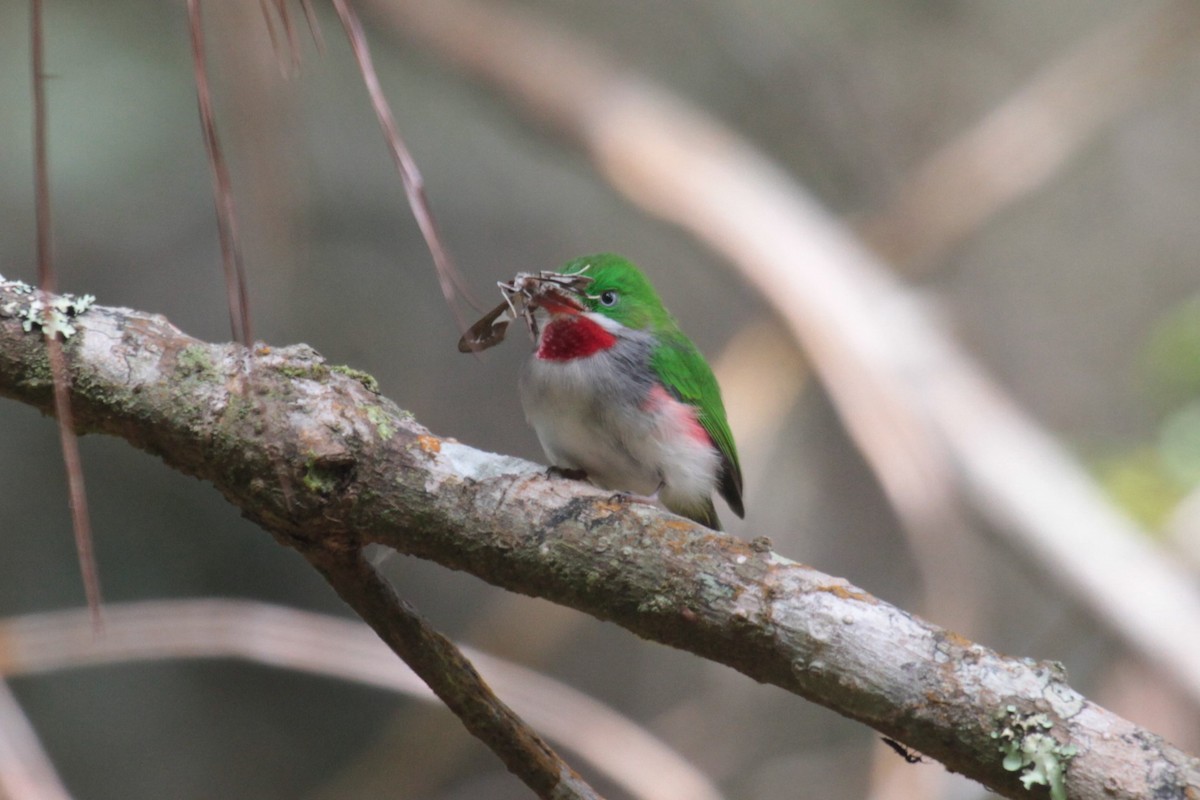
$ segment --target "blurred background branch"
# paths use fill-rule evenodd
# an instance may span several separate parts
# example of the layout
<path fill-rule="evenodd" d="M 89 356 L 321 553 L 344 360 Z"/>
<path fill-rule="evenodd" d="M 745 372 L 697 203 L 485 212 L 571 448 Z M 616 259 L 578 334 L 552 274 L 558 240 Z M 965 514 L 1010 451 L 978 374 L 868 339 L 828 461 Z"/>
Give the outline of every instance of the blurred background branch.
<path fill-rule="evenodd" d="M 35 731 L 5 681 L 0 681 L 0 796 L 6 800 L 70 800 L 70 795 L 58 775 L 51 760 L 43 748 Z M 93 613 L 78 615 L 84 635 L 90 637 L 94 635 Z"/>
<path fill-rule="evenodd" d="M 890 202 L 855 225 L 867 243 L 886 261 L 910 276 L 945 258 L 949 250 L 984 227 L 989 220 L 1060 175 L 1064 167 L 1117 118 L 1126 113 L 1175 72 L 1200 44 L 1200 8 L 1188 0 L 1171 0 L 1124 9 L 1117 20 L 1085 38 L 994 109 L 976 125 L 922 162 L 895 188 Z"/>
<path fill-rule="evenodd" d="M 426 703 L 440 704 L 424 682 L 408 669 L 398 668 L 394 655 L 371 629 L 359 622 L 270 604 L 243 601 L 208 599 L 131 603 L 109 606 L 104 637 L 92 636 L 86 615 L 78 610 L 44 612 L 0 620 L 0 675 L 15 677 L 101 665 L 170 659 L 231 658 L 358 683 L 410 696 Z M 552 678 L 470 648 L 462 648 L 491 686 L 523 717 L 636 798 L 688 797 L 697 800 L 720 800 L 722 793 L 696 768 L 634 722 L 584 694 Z"/>

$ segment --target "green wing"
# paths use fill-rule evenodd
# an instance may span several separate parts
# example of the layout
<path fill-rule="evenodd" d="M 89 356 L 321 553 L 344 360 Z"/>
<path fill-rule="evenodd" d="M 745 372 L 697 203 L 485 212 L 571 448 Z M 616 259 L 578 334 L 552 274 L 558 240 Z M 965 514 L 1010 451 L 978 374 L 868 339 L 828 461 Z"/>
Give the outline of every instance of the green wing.
<path fill-rule="evenodd" d="M 742 477 L 734 440 L 728 425 L 719 387 L 710 367 L 691 341 L 681 333 L 660 334 L 661 346 L 652 358 L 652 367 L 661 378 L 667 390 L 679 400 L 698 408 L 698 420 L 720 451 L 722 462 L 719 490 L 733 511 L 740 517 L 745 517 L 742 496 Z"/>

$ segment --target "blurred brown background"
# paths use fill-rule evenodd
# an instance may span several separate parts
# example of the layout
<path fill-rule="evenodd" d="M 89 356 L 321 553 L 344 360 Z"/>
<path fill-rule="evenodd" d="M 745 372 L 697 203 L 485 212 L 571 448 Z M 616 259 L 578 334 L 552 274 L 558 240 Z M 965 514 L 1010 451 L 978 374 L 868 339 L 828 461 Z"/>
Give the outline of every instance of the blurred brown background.
<path fill-rule="evenodd" d="M 945 248 L 900 265 L 976 358 L 1166 547 L 1200 526 L 1180 505 L 1200 480 L 1200 37 L 1181 32 L 1176 46 L 1111 90 L 1129 95 L 1094 123 L 1041 184 Z M 763 303 L 723 261 L 680 231 L 645 216 L 604 185 L 581 154 L 402 35 L 374 24 L 363 5 L 377 67 L 453 255 L 478 297 L 491 306 L 493 281 L 599 250 L 619 250 L 646 268 L 685 329 L 734 386 L 726 385 L 735 435 L 746 430 L 747 520 L 722 515 L 734 535 L 769 535 L 778 550 L 909 609 L 924 603 L 914 551 L 821 389 L 774 327 Z M 762 148 L 833 211 L 862 226 L 886 209 L 914 171 L 1094 37 L 1175 7 L 1104 0 L 994 3 L 989 0 L 611 2 L 505 3 L 566 29 L 712 114 Z M 520 331 L 478 360 L 456 353 L 457 334 L 337 20 L 318 2 L 327 54 L 319 56 L 301 21 L 302 64 L 284 79 L 256 2 L 204 5 L 220 130 L 234 174 L 257 338 L 276 345 L 306 341 L 328 358 L 375 374 L 384 392 L 437 433 L 492 451 L 543 459 L 516 401 L 516 371 L 529 349 Z M 367 688 L 221 661 L 104 667 L 15 680 L 12 686 L 77 798 L 518 798 L 529 794 L 444 711 Z M 51 171 L 59 286 L 113 304 L 162 313 L 190 334 L 213 341 L 230 337 L 207 165 L 199 129 L 183 3 L 61 0 L 47 4 Z M 446 633 L 559 678 L 623 711 L 700 765 L 730 798 L 986 797 L 977 785 L 923 776 L 920 790 L 889 789 L 890 762 L 870 730 L 722 667 L 636 639 L 620 629 L 413 559 L 391 558 L 386 567 L 397 588 Z M 209 596 L 255 598 L 344 615 L 344 609 L 312 569 L 234 513 L 211 489 L 112 439 L 82 440 L 101 576 L 108 601 Z M 965 635 L 1004 652 L 1064 662 L 1075 688 L 1194 752 L 1200 745 L 1200 711 L 1056 589 L 1054 570 L 1026 562 L 984 529 L 962 565 L 977 613 Z M 55 427 L 29 408 L 0 402 L 0 615 L 70 607 L 82 603 Z M 26 4 L 0 4 L 0 274 L 35 280 Z M 778 370 L 801 381 L 770 420 L 731 400 L 754 395 L 757 378 L 734 370 L 727 348 L 743 334 L 779 348 Z"/>

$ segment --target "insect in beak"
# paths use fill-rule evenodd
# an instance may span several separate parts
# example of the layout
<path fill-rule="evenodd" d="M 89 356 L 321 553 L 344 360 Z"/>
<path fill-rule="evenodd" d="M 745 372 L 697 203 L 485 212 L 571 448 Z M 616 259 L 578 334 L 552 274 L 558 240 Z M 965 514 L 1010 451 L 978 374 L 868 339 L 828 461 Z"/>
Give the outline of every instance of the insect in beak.
<path fill-rule="evenodd" d="M 499 319 L 506 312 L 510 311 L 511 303 L 507 299 L 494 308 L 486 315 L 471 326 L 458 342 L 458 350 L 465 353 L 482 351 L 500 343 L 504 338 L 512 317 L 505 319 Z"/>
<path fill-rule="evenodd" d="M 582 296 L 594 279 L 581 273 L 567 274 L 544 271 L 536 273 L 518 272 L 511 282 L 498 282 L 503 301 L 470 327 L 457 343 L 459 352 L 479 352 L 499 344 L 504 339 L 510 322 L 520 317 L 524 320 L 532 340 L 536 342 L 539 330 L 534 312 L 542 306 L 568 309 L 573 308 L 581 310 L 583 306 L 571 295 Z"/>

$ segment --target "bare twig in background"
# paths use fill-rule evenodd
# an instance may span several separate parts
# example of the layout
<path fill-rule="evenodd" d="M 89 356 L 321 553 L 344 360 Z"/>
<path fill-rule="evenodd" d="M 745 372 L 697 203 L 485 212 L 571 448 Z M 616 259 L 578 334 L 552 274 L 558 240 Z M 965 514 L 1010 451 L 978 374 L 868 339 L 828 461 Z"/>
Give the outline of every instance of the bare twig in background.
<path fill-rule="evenodd" d="M 88 605 L 92 609 L 93 622 L 97 631 L 103 627 L 102 607 L 103 601 L 98 568 L 94 551 L 82 462 L 72 415 L 69 384 L 70 379 L 58 335 L 48 325 L 45 340 L 54 385 L 55 415 L 59 422 L 60 445 L 68 483 L 69 503 L 77 555 Z M 44 288 L 42 297 L 52 296 Z"/>
<path fill-rule="evenodd" d="M 454 63 L 507 92 L 542 119 L 573 137 L 614 185 L 636 203 L 685 228 L 737 265 L 805 346 L 851 432 L 897 503 L 939 504 L 942 488 L 954 486 L 1018 549 L 1057 577 L 1062 585 L 1126 643 L 1200 701 L 1200 593 L 1191 578 L 1116 511 L 1062 447 L 1028 418 L 938 326 L 921 302 L 792 179 L 735 134 L 668 93 L 611 66 L 582 43 L 527 16 L 515 16 L 467 0 L 372 1 L 371 10 L 398 33 L 424 41 Z"/>
<path fill-rule="evenodd" d="M 323 36 L 311 2 L 311 0 L 299 0 L 305 16 L 306 21 L 318 52 L 323 55 L 326 48 Z"/>
<path fill-rule="evenodd" d="M 52 209 L 49 191 L 47 129 L 47 107 L 45 89 L 43 11 L 42 0 L 31 0 L 30 15 L 31 70 L 33 97 L 33 132 L 35 183 L 36 229 L 39 282 L 46 285 L 42 287 L 44 291 L 55 292 L 52 249 Z"/>
<path fill-rule="evenodd" d="M 159 316 L 95 305 L 74 321 L 72 399 L 80 429 L 121 436 L 187 474 L 213 482 L 226 499 L 288 546 L 331 559 L 372 542 L 471 573 L 499 586 L 574 607 L 643 636 L 731 666 L 756 680 L 771 683 L 858 720 L 1008 797 L 1028 796 L 1017 771 L 1006 769 L 997 740 L 1014 715 L 1053 734 L 1054 748 L 1076 748 L 1069 761 L 1070 797 L 1130 800 L 1200 791 L 1200 761 L 1079 695 L 1067 685 L 1061 667 L 1001 655 L 902 611 L 849 584 L 754 545 L 717 533 L 643 504 L 614 502 L 612 494 L 578 481 L 546 478 L 541 466 L 487 453 L 435 436 L 356 377 L 331 368 L 305 345 L 248 352 L 237 344 L 211 345 L 186 336 Z M 16 319 L 0 315 L 0 394 L 52 412 L 52 390 L 45 385 L 42 349 Z M 387 586 L 361 586 L 359 609 L 379 631 L 398 623 L 380 594 Z M 0 281 L 0 310 L 20 303 L 20 287 Z M 253 416 L 227 411 L 252 406 L 250 396 L 262 399 Z M 296 490 L 287 498 L 279 487 L 281 473 Z M 253 361 L 254 384 L 246 380 L 248 359 Z"/>
<path fill-rule="evenodd" d="M 234 658 L 366 684 L 429 701 L 437 699 L 413 672 L 398 667 L 394 655 L 367 626 L 355 621 L 257 602 L 226 600 L 180 600 L 108 605 L 105 638 L 90 637 L 85 614 L 74 610 L 37 613 L 0 620 L 0 675 L 13 677 L 98 665 L 162 659 Z M 492 685 L 523 717 L 638 799 L 686 798 L 690 800 L 721 800 L 721 792 L 697 769 L 639 725 L 588 696 L 546 676 L 464 646 L 462 650 Z"/>
<path fill-rule="evenodd" d="M 7 800 L 70 800 L 71 796 L 62 782 L 29 721 L 5 681 L 0 680 L 0 798 Z M 80 640 L 97 641 L 92 628 L 92 614 L 78 616 Z"/>
<path fill-rule="evenodd" d="M 410 207 L 433 258 L 441 291 L 455 319 L 459 332 L 466 332 L 467 326 L 455 299 L 460 295 L 478 311 L 478 305 L 467 290 L 452 260 L 441 236 L 425 191 L 424 181 L 416 162 L 401 136 L 372 62 L 369 47 L 359 19 L 349 0 L 332 0 L 350 43 L 381 127 L 404 185 Z"/>
<path fill-rule="evenodd" d="M 94 625 L 98 630 L 102 624 L 102 598 L 98 568 L 96 562 L 81 458 L 72 420 L 68 385 L 69 379 L 56 326 L 46 324 L 45 340 L 54 386 L 55 412 L 67 481 L 74 539 L 88 606 L 91 610 Z M 35 179 L 38 279 L 44 305 L 48 306 L 49 296 L 57 290 L 53 259 L 52 224 L 47 144 L 47 106 L 45 90 L 43 12 L 41 0 L 32 0 L 30 26 L 34 120 L 33 133 L 35 161 Z"/>
<path fill-rule="evenodd" d="M 221 126 L 221 145 L 237 175 L 235 190 L 238 218 L 238 249 L 247 268 L 254 273 L 255 295 L 272 298 L 264 308 L 288 305 L 301 281 L 300 273 L 312 243 L 313 186 L 304 176 L 308 160 L 285 145 L 301 128 L 299 96 L 304 86 L 296 78 L 300 61 L 299 16 L 288 14 L 286 2 L 276 13 L 277 0 L 266 0 L 265 5 L 241 2 L 210 2 L 204 7 L 205 56 L 210 68 L 211 91 L 219 98 L 226 123 Z M 287 25 L 287 37 L 271 32 Z"/>
<path fill-rule="evenodd" d="M 272 15 L 272 9 L 271 0 L 260 0 L 259 5 L 260 13 L 264 21 L 271 44 L 273 52 L 278 56 L 280 50 L 278 37 L 276 32 L 274 19 Z"/>
<path fill-rule="evenodd" d="M 299 68 L 301 61 L 300 46 L 288 6 L 289 0 L 260 0 L 260 13 L 265 23 L 270 41 L 283 75 L 293 75 Z M 325 47 L 318 22 L 310 0 L 299 0 L 310 33 L 319 53 L 324 53 Z M 281 51 L 280 42 L 275 30 L 275 17 L 278 17 L 279 23 L 286 33 L 287 45 L 286 57 Z"/>
<path fill-rule="evenodd" d="M 260 10 L 267 27 L 272 46 L 282 68 L 287 65 L 283 70 L 285 74 L 293 73 L 298 69 L 300 62 L 300 48 L 298 38 L 288 8 L 288 0 L 260 0 Z M 272 4 L 286 36 L 287 42 L 287 56 L 285 60 L 280 52 L 280 46 L 274 31 L 271 10 Z"/>
<path fill-rule="evenodd" d="M 1200 7 L 1192 0 L 1170 0 L 1164 3 L 1118 7 L 1126 15 L 1067 53 L 963 135 L 919 166 L 900 184 L 887 206 L 857 226 L 867 243 L 893 264 L 905 267 L 931 263 L 1013 203 L 1044 185 L 1108 123 L 1145 97 L 1154 82 L 1161 79 L 1186 56 L 1194 53 L 1200 37 Z"/>
<path fill-rule="evenodd" d="M 599 800 L 599 795 L 490 689 L 464 655 L 452 642 L 432 628 L 411 606 L 400 598 L 363 555 L 360 544 L 328 540 L 299 548 L 312 565 L 319 570 L 343 600 L 378 634 L 460 719 L 466 728 L 497 754 L 509 770 L 545 800 Z"/>
<path fill-rule="evenodd" d="M 239 241 L 236 212 L 231 178 L 218 138 L 207 73 L 202 21 L 198 0 L 188 0 L 189 25 L 193 60 L 193 70 L 203 134 L 213 179 L 213 189 L 230 319 L 233 339 L 249 347 L 253 341 L 248 295 Z"/>

